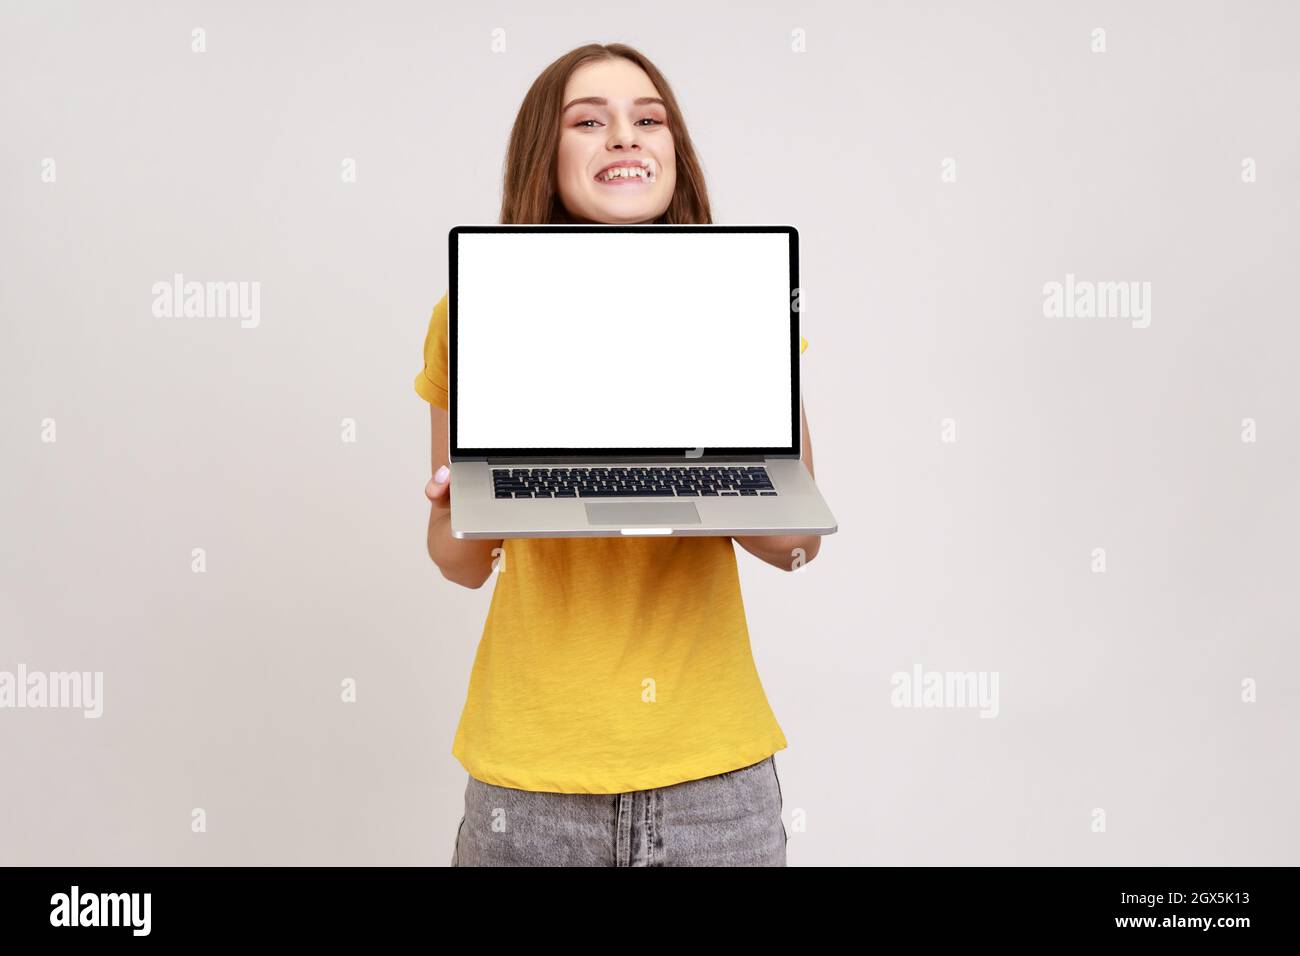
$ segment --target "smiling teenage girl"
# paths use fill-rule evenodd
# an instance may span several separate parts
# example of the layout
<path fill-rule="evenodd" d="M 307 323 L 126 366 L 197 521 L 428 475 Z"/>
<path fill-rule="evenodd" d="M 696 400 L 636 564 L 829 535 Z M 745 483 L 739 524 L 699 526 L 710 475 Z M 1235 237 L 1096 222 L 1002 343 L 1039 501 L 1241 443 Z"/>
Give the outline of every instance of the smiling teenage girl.
<path fill-rule="evenodd" d="M 786 839 L 774 753 L 788 745 L 767 701 L 752 658 L 732 537 L 461 540 L 451 537 L 448 468 L 447 319 L 445 295 L 432 312 L 416 391 L 431 404 L 433 477 L 429 484 L 428 552 L 446 579 L 478 589 L 493 571 L 494 549 L 503 555 L 452 750 L 470 775 L 452 865 L 786 865 Z M 672 92 L 659 70 L 635 49 L 617 44 L 583 46 L 549 65 L 524 98 L 509 144 L 500 223 L 711 223 L 704 177 Z M 776 567 L 789 570 L 795 548 L 814 558 L 819 537 L 756 536 L 733 539 L 746 550 Z M 804 416 L 802 453 L 811 473 L 811 446 Z M 621 268 L 621 264 L 596 262 L 581 268 Z"/>

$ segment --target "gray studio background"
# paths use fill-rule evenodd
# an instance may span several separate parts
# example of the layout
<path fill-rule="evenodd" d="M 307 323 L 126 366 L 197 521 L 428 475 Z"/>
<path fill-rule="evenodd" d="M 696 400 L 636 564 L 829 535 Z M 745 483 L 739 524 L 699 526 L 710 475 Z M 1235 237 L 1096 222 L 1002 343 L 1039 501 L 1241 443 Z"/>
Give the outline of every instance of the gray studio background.
<path fill-rule="evenodd" d="M 664 4 L 634 10 L 591 4 L 4 3 L 0 10 L 0 307 L 1 669 L 103 671 L 103 717 L 68 710 L 0 710 L 0 862 L 23 864 L 446 864 L 461 811 L 465 774 L 449 752 L 491 592 L 447 584 L 424 554 L 429 411 L 412 389 L 430 309 L 446 288 L 446 229 L 497 218 L 505 141 L 524 91 L 547 62 L 584 41 L 628 41 L 655 59 L 675 88 L 704 164 L 719 223 L 795 223 L 802 234 L 804 389 L 820 484 L 841 525 L 806 572 L 786 575 L 739 552 L 755 658 L 790 747 L 778 754 L 793 864 L 1295 864 L 1300 847 L 1295 750 L 1300 694 L 1296 590 L 1300 435 L 1296 269 L 1300 254 L 1298 11 L 1292 3 L 908 3 Z M 1151 323 L 1044 317 L 1043 285 L 1066 278 L 1151 282 Z M 151 286 L 178 273 L 191 280 L 261 282 L 261 320 L 155 318 Z M 892 673 L 924 669 L 999 673 L 999 714 L 891 706 Z M 206 53 L 191 52 L 192 29 L 206 30 Z M 192 809 L 206 811 L 207 832 L 191 832 Z M 341 441 L 342 419 L 356 420 L 356 442 Z"/>

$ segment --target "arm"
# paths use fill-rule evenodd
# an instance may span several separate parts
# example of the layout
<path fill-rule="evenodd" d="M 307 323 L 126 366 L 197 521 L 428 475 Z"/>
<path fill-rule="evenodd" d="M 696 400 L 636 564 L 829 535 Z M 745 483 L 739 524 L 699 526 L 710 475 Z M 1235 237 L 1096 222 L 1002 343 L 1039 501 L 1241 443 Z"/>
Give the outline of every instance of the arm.
<path fill-rule="evenodd" d="M 794 569 L 794 549 L 801 548 L 805 552 L 804 563 L 812 562 L 820 549 L 821 535 L 754 535 L 749 536 L 734 536 L 734 541 L 747 551 L 769 564 L 782 570 L 790 571 Z M 811 475 L 815 477 L 813 462 L 813 454 L 808 423 L 801 396 L 800 400 L 802 460 Z"/>
<path fill-rule="evenodd" d="M 450 508 L 450 474 L 441 483 L 437 479 L 438 469 L 448 465 L 448 414 L 446 410 L 431 404 L 432 466 L 434 477 L 426 484 L 426 494 L 432 502 L 427 535 L 427 547 L 429 555 L 446 579 L 468 588 L 478 589 L 492 573 L 493 550 L 502 546 L 502 539 L 482 539 L 464 540 L 453 537 L 451 529 Z"/>

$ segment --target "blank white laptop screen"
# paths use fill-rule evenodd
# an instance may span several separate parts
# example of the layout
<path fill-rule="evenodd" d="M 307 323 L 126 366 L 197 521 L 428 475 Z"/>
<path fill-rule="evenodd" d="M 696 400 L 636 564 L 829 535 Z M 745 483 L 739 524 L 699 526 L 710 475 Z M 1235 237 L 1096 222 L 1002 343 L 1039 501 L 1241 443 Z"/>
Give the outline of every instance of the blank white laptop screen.
<path fill-rule="evenodd" d="M 454 389 L 458 448 L 480 449 L 567 448 L 789 448 L 792 444 L 790 239 L 786 233 L 664 232 L 458 233 L 456 363 Z"/>

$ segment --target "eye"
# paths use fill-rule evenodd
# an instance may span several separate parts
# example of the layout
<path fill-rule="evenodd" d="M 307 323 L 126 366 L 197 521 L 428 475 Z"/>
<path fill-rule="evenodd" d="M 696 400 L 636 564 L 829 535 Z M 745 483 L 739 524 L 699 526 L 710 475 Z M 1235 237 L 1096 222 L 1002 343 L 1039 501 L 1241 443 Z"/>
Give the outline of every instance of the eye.
<path fill-rule="evenodd" d="M 647 117 L 637 121 L 638 124 L 647 122 L 653 125 L 664 125 L 663 122 L 651 117 Z M 586 127 L 587 124 L 600 122 L 592 119 L 576 122 L 573 128 L 581 128 Z"/>

